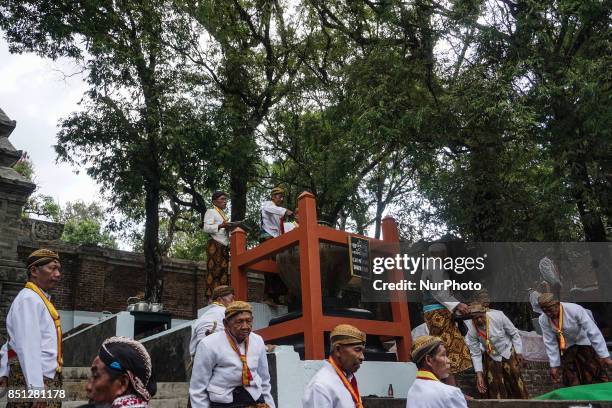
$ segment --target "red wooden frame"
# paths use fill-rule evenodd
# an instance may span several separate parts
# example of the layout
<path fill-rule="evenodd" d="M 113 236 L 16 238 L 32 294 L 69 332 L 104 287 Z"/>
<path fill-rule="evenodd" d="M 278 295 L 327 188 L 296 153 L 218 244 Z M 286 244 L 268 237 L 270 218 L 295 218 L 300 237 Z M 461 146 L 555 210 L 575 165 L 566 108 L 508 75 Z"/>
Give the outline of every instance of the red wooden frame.
<path fill-rule="evenodd" d="M 343 323 L 354 325 L 367 334 L 395 338 L 397 345 L 397 352 L 399 361 L 410 361 L 411 329 L 406 296 L 404 292 L 395 292 L 391 305 L 392 321 L 380 321 L 329 316 L 323 316 L 322 304 L 319 242 L 322 241 L 347 245 L 349 233 L 318 225 L 315 198 L 313 194 L 305 192 L 298 197 L 299 219 L 299 227 L 274 239 L 269 240 L 250 250 L 246 250 L 246 232 L 238 227 L 231 233 L 231 284 L 235 290 L 236 299 L 247 299 L 247 269 L 263 273 L 277 273 L 275 263 L 269 257 L 288 247 L 298 245 L 300 253 L 300 267 L 302 298 L 302 317 L 258 330 L 259 334 L 267 341 L 303 333 L 305 349 L 305 358 L 311 360 L 324 360 L 324 331 L 330 331 L 337 325 Z M 395 243 L 395 253 L 399 252 L 399 235 L 396 222 L 393 218 L 387 217 L 382 221 L 383 243 Z M 402 278 L 401 271 L 391 271 L 390 280 L 399 282 Z"/>

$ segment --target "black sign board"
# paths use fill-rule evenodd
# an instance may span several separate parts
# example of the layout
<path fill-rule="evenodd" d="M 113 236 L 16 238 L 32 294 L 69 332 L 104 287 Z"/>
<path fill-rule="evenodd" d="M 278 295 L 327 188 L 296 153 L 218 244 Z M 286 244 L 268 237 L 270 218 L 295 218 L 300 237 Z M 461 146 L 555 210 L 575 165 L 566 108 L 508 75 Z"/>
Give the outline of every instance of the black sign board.
<path fill-rule="evenodd" d="M 370 250 L 369 240 L 364 238 L 350 235 L 348 238 L 349 260 L 351 276 L 356 276 L 365 279 L 371 279 Z"/>

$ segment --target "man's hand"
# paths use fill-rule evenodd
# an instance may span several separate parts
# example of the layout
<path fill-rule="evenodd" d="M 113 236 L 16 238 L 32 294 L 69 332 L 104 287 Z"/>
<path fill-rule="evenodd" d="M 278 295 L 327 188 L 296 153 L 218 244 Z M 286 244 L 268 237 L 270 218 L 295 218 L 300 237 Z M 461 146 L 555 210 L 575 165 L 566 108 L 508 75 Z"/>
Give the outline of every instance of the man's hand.
<path fill-rule="evenodd" d="M 32 403 L 31 408 L 46 408 L 47 406 L 47 402 L 43 401 L 37 401 Z"/>
<path fill-rule="evenodd" d="M 518 353 L 516 353 L 516 358 L 519 365 L 523 366 L 525 364 L 525 360 L 522 354 Z"/>
<path fill-rule="evenodd" d="M 293 215 L 293 211 L 292 211 L 288 209 L 287 209 L 285 213 L 285 217 L 289 217 Z"/>
<path fill-rule="evenodd" d="M 231 225 L 229 223 L 224 221 L 223 223 L 222 221 L 222 223 L 218 225 L 218 230 L 225 228 L 227 228 Z"/>
<path fill-rule="evenodd" d="M 482 394 L 485 394 L 487 390 L 485 382 L 483 373 L 481 372 L 476 372 L 476 379 L 478 391 Z"/>
<path fill-rule="evenodd" d="M 604 358 L 599 358 L 600 362 L 605 369 L 606 365 L 608 367 L 612 367 L 612 360 L 610 357 L 606 357 Z"/>
<path fill-rule="evenodd" d="M 560 383 L 561 379 L 560 373 L 559 371 L 559 367 L 551 367 L 550 372 L 553 383 Z"/>
<path fill-rule="evenodd" d="M 467 305 L 463 303 L 459 303 L 455 308 L 456 311 L 461 315 L 463 315 L 469 313 L 469 309 Z"/>

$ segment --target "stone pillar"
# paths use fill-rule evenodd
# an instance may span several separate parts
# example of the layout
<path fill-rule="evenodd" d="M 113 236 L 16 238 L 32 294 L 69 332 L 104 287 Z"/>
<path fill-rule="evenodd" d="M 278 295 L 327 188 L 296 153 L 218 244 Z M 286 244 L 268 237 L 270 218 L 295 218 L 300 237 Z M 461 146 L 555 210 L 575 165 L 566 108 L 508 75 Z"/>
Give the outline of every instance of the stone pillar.
<path fill-rule="evenodd" d="M 9 141 L 8 138 L 16 126 L 16 122 L 9 119 L 0 108 L 0 338 L 6 334 L 5 321 L 8 310 L 12 301 L 26 280 L 26 272 L 25 265 L 18 260 L 17 250 L 18 238 L 20 234 L 20 224 L 22 209 L 28 198 L 35 189 L 35 185 L 15 171 L 12 167 L 21 158 L 22 152 L 15 149 Z"/>

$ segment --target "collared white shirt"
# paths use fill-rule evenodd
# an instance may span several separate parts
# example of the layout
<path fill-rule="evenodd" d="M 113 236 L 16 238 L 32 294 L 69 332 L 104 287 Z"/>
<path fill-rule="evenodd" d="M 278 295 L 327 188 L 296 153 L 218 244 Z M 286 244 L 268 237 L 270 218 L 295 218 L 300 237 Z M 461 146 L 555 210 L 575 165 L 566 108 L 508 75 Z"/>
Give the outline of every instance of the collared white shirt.
<path fill-rule="evenodd" d="M 281 232 L 280 224 L 281 226 L 281 219 L 284 215 L 286 213 L 287 209 L 276 205 L 273 201 L 266 201 L 262 203 L 261 214 L 261 225 L 264 231 L 265 231 L 273 237 L 278 237 Z"/>
<path fill-rule="evenodd" d="M 351 394 L 342 381 L 333 367 L 328 361 L 324 361 L 323 366 L 312 378 L 305 389 L 302 400 L 303 408 L 355 408 L 355 403 L 352 398 Z M 352 376 L 347 378 L 350 382 Z"/>
<path fill-rule="evenodd" d="M 219 229 L 218 226 L 224 222 L 224 220 L 220 213 L 214 208 L 206 210 L 204 217 L 204 223 L 203 230 L 207 233 L 214 239 L 218 242 L 223 245 L 228 246 L 230 242 L 229 239 L 228 231 L 224 228 Z"/>
<path fill-rule="evenodd" d="M 218 332 L 208 336 L 199 342 L 195 357 L 189 391 L 192 408 L 209 408 L 211 402 L 226 403 L 233 402 L 232 391 L 237 387 L 242 386 L 242 363 L 237 353 L 232 348 L 225 332 Z M 247 363 L 253 378 L 249 385 L 243 388 L 256 400 L 262 395 L 270 408 L 276 408 L 271 393 L 271 386 L 265 347 L 263 339 L 255 333 L 249 333 L 249 346 L 247 356 Z M 240 352 L 244 354 L 244 342 L 239 345 Z"/>
<path fill-rule="evenodd" d="M 586 309 L 577 304 L 561 302 L 563 309 L 563 325 L 562 329 L 567 348 L 573 345 L 591 345 L 600 358 L 610 357 L 603 335 Z M 557 334 L 546 314 L 541 314 L 539 318 L 539 322 L 542 329 L 544 343 L 551 367 L 559 367 L 561 363 Z"/>
<path fill-rule="evenodd" d="M 445 384 L 441 381 L 427 380 L 417 378 L 409 390 L 407 396 L 407 408 L 467 408 L 467 403 L 463 394 L 459 388 Z"/>
<path fill-rule="evenodd" d="M 489 321 L 489 327 L 488 336 L 493 348 L 496 353 L 489 356 L 495 361 L 502 362 L 502 358 L 509 359 L 511 356 L 513 346 L 516 353 L 522 354 L 522 343 L 519 331 L 502 311 L 496 310 L 489 310 L 486 314 Z M 486 353 L 486 347 L 484 339 L 478 335 L 474 321 L 467 322 L 468 332 L 465 338 L 472 357 L 473 366 L 476 372 L 483 372 L 482 353 L 483 348 Z M 480 330 L 485 333 L 486 328 Z"/>
<path fill-rule="evenodd" d="M 430 294 L 442 305 L 452 312 L 460 302 L 453 296 L 451 295 L 449 290 L 445 289 L 438 290 L 429 290 Z M 421 280 L 424 281 L 428 281 L 432 283 L 441 283 L 449 279 L 449 275 L 447 271 L 443 269 L 437 268 L 431 269 L 424 269 L 422 273 Z"/>
<path fill-rule="evenodd" d="M 57 335 L 54 322 L 44 302 L 32 289 L 23 288 L 18 294 L 12 303 L 8 313 L 6 323 L 9 339 L 9 345 L 16 353 L 29 388 L 44 387 L 43 377 L 54 378 L 57 367 Z"/>
<path fill-rule="evenodd" d="M 209 331 L 209 334 L 224 331 L 224 321 L 226 307 L 219 305 L 213 303 L 204 313 L 201 317 L 196 320 L 192 325 L 192 332 L 189 349 L 192 356 L 195 355 L 199 342 L 207 336 L 206 332 Z"/>

